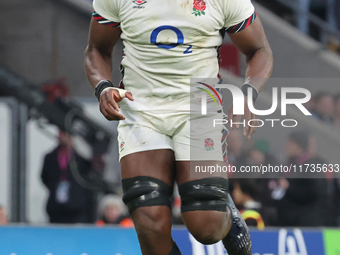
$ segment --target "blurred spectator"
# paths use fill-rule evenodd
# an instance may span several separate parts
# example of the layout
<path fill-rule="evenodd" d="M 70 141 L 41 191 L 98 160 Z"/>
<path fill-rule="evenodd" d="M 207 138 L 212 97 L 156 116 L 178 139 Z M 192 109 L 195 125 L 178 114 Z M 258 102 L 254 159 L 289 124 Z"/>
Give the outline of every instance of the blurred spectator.
<path fill-rule="evenodd" d="M 333 123 L 334 107 L 334 99 L 332 95 L 328 93 L 324 92 L 319 92 L 315 97 L 315 109 L 313 113 L 312 111 L 313 116 L 318 119 L 327 123 L 331 124 Z"/>
<path fill-rule="evenodd" d="M 256 179 L 234 179 L 233 182 L 234 190 L 233 188 L 232 194 L 234 201 L 241 213 L 248 226 L 255 226 L 261 230 L 265 228 L 265 224 L 262 215 L 262 206 L 258 199 L 261 194 L 261 188 L 256 181 Z"/>
<path fill-rule="evenodd" d="M 8 224 L 8 218 L 6 210 L 4 206 L 0 205 L 0 225 L 4 225 Z"/>
<path fill-rule="evenodd" d="M 273 167 L 279 165 L 278 161 L 270 152 L 270 145 L 267 141 L 263 140 L 257 140 L 249 152 L 249 161 L 250 165 L 254 165 L 258 166 L 262 165 L 267 166 L 271 166 Z M 259 202 L 266 206 L 268 211 L 272 211 L 272 214 L 276 214 L 276 204 L 271 195 L 272 190 L 273 192 L 272 182 L 273 184 L 273 178 L 277 178 L 277 173 L 272 173 L 271 176 L 267 174 L 266 178 L 262 178 L 262 176 L 259 176 L 258 183 L 261 187 L 263 192 L 259 199 Z M 274 219 L 272 221 L 268 222 L 270 225 L 275 224 Z M 271 217 L 274 218 L 276 217 Z"/>
<path fill-rule="evenodd" d="M 92 166 L 90 162 L 82 158 L 74 151 L 71 136 L 68 134 L 61 131 L 59 133 L 59 145 L 51 152 L 45 156 L 41 177 L 43 182 L 49 191 L 49 196 L 46 209 L 49 216 L 50 223 L 89 223 L 93 222 L 91 219 L 93 200 L 93 193 L 90 191 L 84 188 L 77 182 L 71 169 L 78 171 L 79 176 L 83 173 L 89 173 Z"/>
<path fill-rule="evenodd" d="M 311 4 L 310 5 L 310 12 L 320 18 L 325 21 L 327 21 L 328 17 L 328 10 L 327 6 L 328 4 L 328 0 L 310 0 Z M 313 38 L 319 41 L 323 40 L 322 39 L 322 28 L 319 28 L 319 26 L 313 22 L 310 22 L 309 25 L 309 35 Z M 302 0 L 304 1 L 306 0 Z"/>
<path fill-rule="evenodd" d="M 334 99 L 335 103 L 334 112 L 334 125 L 338 128 L 340 128 L 340 94 L 338 94 Z M 340 9 L 340 6 L 339 7 Z"/>
<path fill-rule="evenodd" d="M 257 0 L 258 3 L 270 10 L 280 17 L 286 21 L 290 23 L 293 23 L 294 19 L 293 11 L 288 7 L 284 4 L 277 0 Z"/>
<path fill-rule="evenodd" d="M 332 180 L 333 185 L 331 185 L 331 209 L 332 217 L 334 218 L 334 222 L 336 226 L 340 226 L 340 180 L 339 178 L 335 178 Z"/>
<path fill-rule="evenodd" d="M 307 176 L 314 173 L 305 173 L 305 171 L 308 163 L 309 166 L 326 163 L 323 160 L 317 157 L 311 157 L 308 152 L 309 148 L 310 135 L 305 131 L 298 131 L 290 134 L 289 138 L 286 145 L 286 154 L 288 158 L 288 164 L 296 165 L 298 169 L 302 165 L 302 170 L 305 174 L 304 177 L 310 177 L 308 178 L 293 178 L 295 177 L 299 177 L 292 173 L 289 179 L 280 179 L 278 182 L 278 189 L 274 190 L 273 196 L 278 200 L 278 226 L 296 226 L 303 227 L 329 226 L 332 222 L 330 211 L 330 204 L 327 181 L 324 176 L 313 176 Z"/>
<path fill-rule="evenodd" d="M 131 219 L 127 217 L 127 211 L 121 197 L 117 195 L 113 195 L 109 194 L 111 195 L 107 195 L 100 201 L 98 209 L 98 213 L 99 219 L 96 223 L 97 226 L 103 226 L 107 224 L 118 224 L 122 227 L 133 227 L 133 223 Z"/>
<path fill-rule="evenodd" d="M 250 165 L 262 165 L 260 164 L 267 165 L 276 165 L 278 164 L 278 160 L 270 153 L 270 145 L 267 141 L 263 140 L 257 140 L 251 149 L 249 153 L 250 160 L 249 161 Z"/>
<path fill-rule="evenodd" d="M 310 112 L 314 112 L 315 110 L 315 97 L 312 95 L 310 100 L 306 103 L 304 105 L 306 109 Z"/>
<path fill-rule="evenodd" d="M 305 34 L 309 34 L 309 22 L 307 14 L 310 10 L 311 0 L 298 0 L 298 8 L 299 12 L 298 12 L 296 17 L 297 21 L 297 26 L 301 32 Z"/>
<path fill-rule="evenodd" d="M 333 172 L 328 172 L 321 178 L 326 178 L 327 184 L 328 194 L 329 206 L 330 204 L 331 223 L 333 225 L 340 225 L 340 184 L 338 179 L 334 177 L 334 172 L 332 171 Z M 319 157 L 317 153 L 317 142 L 315 137 L 310 135 L 308 152 L 310 156 L 310 157 L 322 162 L 324 162 L 324 160 Z"/>
<path fill-rule="evenodd" d="M 297 26 L 302 33 L 307 34 L 308 34 L 315 39 L 320 41 L 321 39 L 320 29 L 315 23 L 311 22 L 309 22 L 308 15 L 309 12 L 326 21 L 328 18 L 328 11 L 329 11 L 327 7 L 328 3 L 327 0 L 298 0 L 298 5 L 297 3 L 298 11 L 296 14 L 296 20 Z"/>
<path fill-rule="evenodd" d="M 318 157 L 317 142 L 316 137 L 314 136 L 310 136 L 309 141 L 308 151 L 308 155 L 312 158 L 314 158 Z"/>

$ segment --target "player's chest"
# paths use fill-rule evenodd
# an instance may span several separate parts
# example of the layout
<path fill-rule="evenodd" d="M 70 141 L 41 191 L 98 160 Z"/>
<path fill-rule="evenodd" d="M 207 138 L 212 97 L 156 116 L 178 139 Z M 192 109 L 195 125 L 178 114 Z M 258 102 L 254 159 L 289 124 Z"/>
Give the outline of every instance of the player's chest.
<path fill-rule="evenodd" d="M 208 32 L 217 30 L 223 27 L 224 19 L 221 8 L 218 4 L 218 0 L 123 0 L 119 15 L 122 27 L 133 31 L 138 30 L 145 31 L 151 29 L 156 29 L 157 27 L 167 25 L 186 30 L 197 29 Z"/>

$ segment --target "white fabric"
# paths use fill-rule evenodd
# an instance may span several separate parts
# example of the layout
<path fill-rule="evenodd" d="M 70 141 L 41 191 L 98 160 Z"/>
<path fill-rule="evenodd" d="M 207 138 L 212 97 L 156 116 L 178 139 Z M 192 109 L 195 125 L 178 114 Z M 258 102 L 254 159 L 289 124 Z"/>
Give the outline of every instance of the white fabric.
<path fill-rule="evenodd" d="M 153 0 L 93 0 L 94 11 L 110 21 L 121 22 L 122 37 L 125 48 L 122 63 L 124 70 L 123 82 L 127 90 L 131 92 L 134 97 L 135 101 L 123 100 L 119 104 L 122 109 L 131 109 L 136 111 L 167 110 L 189 111 L 190 78 L 216 78 L 219 70 L 217 55 L 217 47 L 221 45 L 222 39 L 220 29 L 238 24 L 251 16 L 254 12 L 254 8 L 250 0 L 205 0 L 205 10 L 195 17 L 193 12 L 194 0 L 168 0 L 163 1 Z M 155 45 L 159 42 L 163 45 Z M 195 0 L 201 2 L 203 0 Z"/>
<path fill-rule="evenodd" d="M 213 119 L 222 119 L 224 114 L 220 113 L 204 116 L 198 115 L 194 116 L 189 114 L 175 113 L 144 113 L 137 111 L 124 111 L 122 112 L 126 117 L 125 121 L 120 121 L 118 128 L 119 160 L 126 155 L 138 152 L 161 149 L 170 149 L 174 151 L 176 161 L 188 161 L 192 160 L 203 161 L 210 160 L 223 161 L 222 142 L 222 130 L 226 128 L 222 125 L 213 126 Z M 207 141 L 211 142 L 207 146 Z"/>
<path fill-rule="evenodd" d="M 126 93 L 129 91 L 126 90 L 114 87 L 107 87 L 109 88 L 105 88 L 101 93 L 101 94 L 105 91 L 110 89 L 114 89 L 117 90 L 121 98 L 125 98 L 126 97 Z"/>

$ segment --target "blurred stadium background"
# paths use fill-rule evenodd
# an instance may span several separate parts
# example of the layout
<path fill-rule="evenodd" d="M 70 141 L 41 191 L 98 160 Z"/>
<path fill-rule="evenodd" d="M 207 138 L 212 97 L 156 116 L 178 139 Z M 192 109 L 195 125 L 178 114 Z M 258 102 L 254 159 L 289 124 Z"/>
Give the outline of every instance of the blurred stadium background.
<path fill-rule="evenodd" d="M 137 240 L 124 209 L 115 198 L 121 196 L 116 123 L 106 121 L 99 111 L 97 102 L 84 74 L 83 61 L 92 9 L 90 0 L 1 0 L 0 7 L 0 202 L 0 245 L 0 255 L 36 255 L 41 254 L 86 255 L 104 254 L 123 255 L 140 254 Z M 276 164 L 287 164 L 286 144 L 292 131 L 301 131 L 310 133 L 309 152 L 328 164 L 339 164 L 340 146 L 340 0 L 259 0 L 254 2 L 263 24 L 274 54 L 274 68 L 272 77 L 257 105 L 261 110 L 270 108 L 272 87 L 304 87 L 312 93 L 312 100 L 305 106 L 313 113 L 313 117 L 305 117 L 294 107 L 288 107 L 287 119 L 296 119 L 299 124 L 294 130 L 277 125 L 273 128 L 267 124 L 258 130 L 250 142 L 240 138 L 236 131 L 232 131 L 233 141 L 229 141 L 230 161 L 234 164 L 261 164 L 261 155 L 266 158 L 270 155 Z M 265 221 L 265 230 L 251 229 L 255 255 L 308 255 L 340 255 L 340 188 L 339 176 L 326 174 L 321 185 L 326 193 L 324 205 L 317 203 L 307 209 L 317 217 L 323 217 L 330 220 L 313 224 L 303 223 L 282 224 L 278 218 L 280 207 L 279 195 L 275 197 L 281 188 L 279 179 L 272 178 L 259 183 L 264 186 L 259 192 L 269 199 L 260 201 L 264 207 L 273 212 Z M 41 178 L 45 156 L 57 147 L 64 133 L 72 133 L 72 146 L 81 159 L 81 163 L 73 157 L 69 161 L 78 163 L 70 167 L 72 179 L 79 187 L 78 196 L 86 197 L 76 212 L 79 218 L 52 224 L 46 209 L 49 191 Z M 227 83 L 240 85 L 245 71 L 245 60 L 226 37 L 221 49 L 221 75 Z M 174 227 L 174 237 L 184 254 L 221 255 L 225 252 L 220 244 L 205 247 L 197 243 L 182 226 Z M 112 79 L 117 85 L 120 80 L 119 64 L 123 47 L 121 41 L 116 47 L 113 58 L 114 64 Z M 178 197 L 174 197 L 174 223 L 181 224 L 178 214 Z M 271 115 L 271 119 L 282 119 L 279 110 Z M 230 95 L 226 95 L 225 111 L 229 108 Z M 114 215 L 112 221 L 103 218 L 105 214 Z M 316 213 L 321 205 L 327 213 Z M 105 212 L 106 205 L 112 205 L 112 211 Z M 283 213 L 291 214 L 289 206 Z M 79 200 L 75 196 L 74 205 Z M 237 181 L 235 187 L 241 186 Z"/>

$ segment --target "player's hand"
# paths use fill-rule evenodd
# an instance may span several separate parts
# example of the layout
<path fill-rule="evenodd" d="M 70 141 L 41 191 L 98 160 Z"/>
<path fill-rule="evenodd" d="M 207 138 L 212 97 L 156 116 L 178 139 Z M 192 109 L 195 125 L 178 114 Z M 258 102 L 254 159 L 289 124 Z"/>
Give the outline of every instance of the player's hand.
<path fill-rule="evenodd" d="M 248 100 L 247 96 L 244 96 L 244 119 L 243 136 L 247 138 L 249 141 L 252 135 L 256 130 L 258 125 L 257 116 L 250 111 L 248 105 Z M 231 127 L 232 131 L 233 130 L 235 125 L 234 124 L 235 122 L 239 123 L 242 119 L 242 115 L 234 115 L 233 112 L 233 106 L 232 104 L 228 112 L 228 120 L 230 124 L 233 123 Z M 237 130 L 240 126 L 240 124 L 236 124 L 236 125 Z M 250 122 L 251 126 L 249 126 L 249 120 L 253 120 Z"/>
<path fill-rule="evenodd" d="M 114 120 L 123 120 L 126 118 L 120 112 L 119 114 L 120 109 L 117 103 L 118 103 L 124 99 L 125 97 L 131 101 L 134 101 L 132 93 L 122 89 L 112 88 L 111 87 L 109 88 L 104 89 L 100 95 L 100 110 L 106 119 L 111 121 Z"/>

